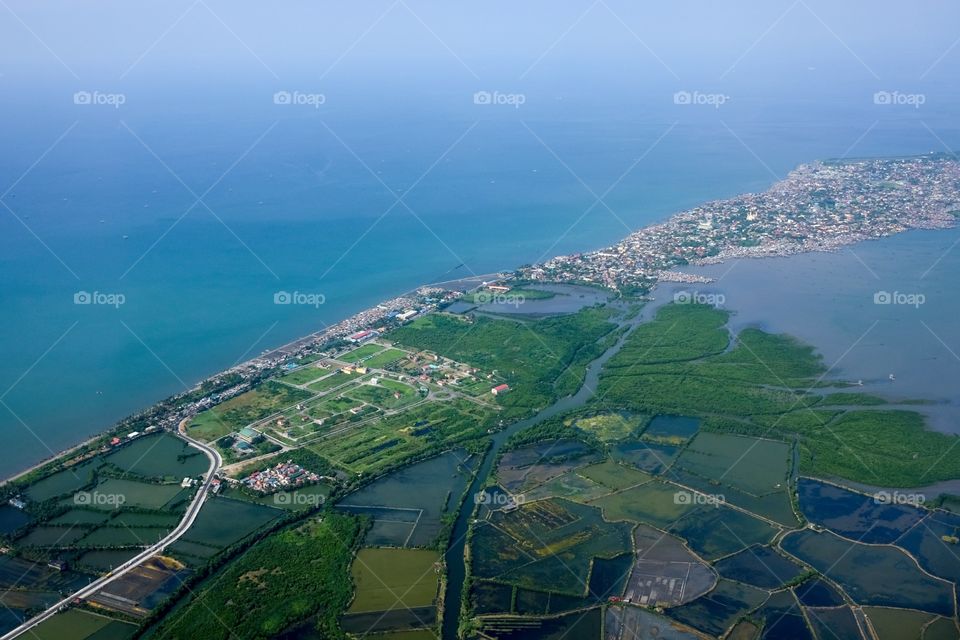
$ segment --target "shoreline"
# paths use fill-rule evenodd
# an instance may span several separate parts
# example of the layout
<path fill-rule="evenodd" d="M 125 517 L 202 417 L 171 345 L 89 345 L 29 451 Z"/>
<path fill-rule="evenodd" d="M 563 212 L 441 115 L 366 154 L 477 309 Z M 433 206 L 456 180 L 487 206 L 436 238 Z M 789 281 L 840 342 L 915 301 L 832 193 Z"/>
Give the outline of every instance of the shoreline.
<path fill-rule="evenodd" d="M 701 219 L 713 220 L 716 209 L 742 199 L 756 199 L 759 195 L 747 193 L 733 198 L 708 202 L 693 209 L 677 212 L 658 222 L 645 226 L 621 239 L 614 247 L 552 258 L 541 264 L 517 267 L 513 270 L 463 277 L 421 285 L 354 314 L 322 330 L 310 333 L 264 351 L 248 360 L 207 376 L 190 389 L 122 417 L 112 425 L 71 446 L 1 480 L 0 485 L 7 485 L 88 445 L 112 431 L 122 430 L 124 422 L 156 410 L 169 400 L 177 401 L 201 388 L 203 384 L 221 382 L 226 375 L 239 374 L 242 382 L 220 392 L 213 392 L 177 412 L 176 408 L 162 422 L 168 428 L 174 428 L 186 415 L 199 412 L 248 389 L 257 375 L 282 365 L 289 357 L 299 357 L 332 341 L 345 339 L 353 333 L 387 323 L 391 313 L 420 306 L 417 315 L 433 311 L 446 300 L 421 305 L 418 300 L 437 293 L 456 291 L 461 295 L 482 285 L 488 277 L 492 280 L 510 280 L 518 272 L 524 281 L 581 284 L 622 292 L 631 282 L 607 277 L 600 279 L 583 279 L 568 273 L 546 273 L 551 264 L 586 266 L 599 256 L 602 263 L 619 262 L 609 251 L 620 249 L 619 258 L 630 257 L 633 264 L 618 271 L 627 271 L 627 279 L 634 281 L 646 279 L 646 294 L 652 293 L 659 283 L 701 281 L 681 271 L 686 266 L 701 266 L 745 258 L 777 258 L 816 252 L 835 252 L 846 246 L 897 235 L 911 229 L 956 227 L 957 213 L 950 219 L 947 211 L 939 210 L 918 216 L 913 210 L 901 213 L 903 220 L 893 216 L 879 234 L 853 228 L 841 234 L 843 225 L 827 226 L 797 241 L 741 246 L 726 242 L 711 255 L 703 255 L 679 262 L 673 257 L 654 265 L 635 258 L 639 247 L 648 252 L 650 245 L 663 252 L 670 247 L 654 244 L 659 234 L 670 239 L 671 233 L 692 222 L 705 238 L 714 232 L 714 225 L 704 226 Z M 799 165 L 791 174 L 806 178 L 812 167 L 831 166 L 823 162 Z M 780 194 L 787 180 L 772 184 L 763 194 Z M 919 164 L 937 161 L 935 156 L 916 156 L 913 162 Z M 950 163 L 944 168 L 958 173 L 958 163 Z M 874 164 L 892 161 L 874 158 Z"/>

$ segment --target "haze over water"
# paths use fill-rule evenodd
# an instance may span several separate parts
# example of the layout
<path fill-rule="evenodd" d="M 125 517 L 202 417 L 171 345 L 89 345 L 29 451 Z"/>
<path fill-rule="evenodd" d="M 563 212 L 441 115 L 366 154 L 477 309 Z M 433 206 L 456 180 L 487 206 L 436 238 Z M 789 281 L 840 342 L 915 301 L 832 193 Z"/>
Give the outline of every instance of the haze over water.
<path fill-rule="evenodd" d="M 690 6 L 688 42 L 666 41 L 655 25 L 672 17 L 618 3 L 592 8 L 561 38 L 589 4 L 532 13 L 505 3 L 476 8 L 469 21 L 424 3 L 337 8 L 335 21 L 303 2 L 298 23 L 271 24 L 257 5 L 210 2 L 210 10 L 184 2 L 137 13 L 117 2 L 106 25 L 71 2 L 41 13 L 25 2 L 10 3 L 19 18 L 1 25 L 0 192 L 9 210 L 0 207 L 0 397 L 0 475 L 12 473 L 203 377 L 423 283 L 510 268 L 557 254 L 600 248 L 638 228 L 706 200 L 764 188 L 798 164 L 825 157 L 912 154 L 960 147 L 956 114 L 954 7 L 919 18 L 896 3 L 798 4 L 759 3 L 735 19 L 707 3 Z M 956 323 L 958 262 L 951 252 L 918 283 L 898 284 L 899 269 L 926 270 L 958 236 L 949 231 L 853 247 L 877 278 L 857 260 L 820 255 L 738 265 L 724 278 L 729 308 L 818 345 L 832 364 L 877 309 L 862 295 L 921 286 L 929 299 L 919 316 L 953 352 L 960 352 Z M 841 373 L 870 380 L 894 371 L 910 397 L 945 398 L 954 356 L 904 309 L 886 308 L 890 315 L 840 366 Z M 326 297 L 319 308 L 274 305 L 275 291 L 312 292 Z M 75 292 L 122 293 L 123 306 L 74 305 Z M 877 91 L 924 95 L 923 105 L 874 104 Z M 123 96 L 123 105 L 75 104 L 73 95 L 82 91 Z M 522 96 L 522 104 L 474 104 L 476 91 Z M 323 96 L 322 104 L 275 104 L 276 92 Z M 722 104 L 674 104 L 676 92 L 725 97 Z M 193 57 L 182 51 L 200 37 L 206 42 Z"/>

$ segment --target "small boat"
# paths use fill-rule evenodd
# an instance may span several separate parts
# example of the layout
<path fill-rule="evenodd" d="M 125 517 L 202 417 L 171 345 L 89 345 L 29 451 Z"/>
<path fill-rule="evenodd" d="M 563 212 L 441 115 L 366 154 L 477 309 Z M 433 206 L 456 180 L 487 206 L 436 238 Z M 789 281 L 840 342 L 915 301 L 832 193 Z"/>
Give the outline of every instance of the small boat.
<path fill-rule="evenodd" d="M 890 373 L 888 377 L 890 381 L 895 381 L 895 375 L 892 373 Z"/>

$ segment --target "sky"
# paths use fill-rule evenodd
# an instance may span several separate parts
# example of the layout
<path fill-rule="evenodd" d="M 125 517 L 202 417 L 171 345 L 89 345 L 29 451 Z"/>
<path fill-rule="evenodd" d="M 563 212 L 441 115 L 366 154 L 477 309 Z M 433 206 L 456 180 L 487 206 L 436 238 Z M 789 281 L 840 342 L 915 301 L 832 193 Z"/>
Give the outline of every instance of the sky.
<path fill-rule="evenodd" d="M 859 0 L 842 3 L 819 0 L 717 2 L 699 1 L 640 3 L 609 0 L 458 3 L 409 0 L 284 2 L 280 4 L 232 0 L 100 1 L 89 2 L 5 0 L 0 9 L 0 70 L 5 102 L 18 100 L 8 91 L 29 86 L 64 89 L 98 86 L 105 91 L 147 85 L 170 88 L 194 86 L 200 94 L 215 87 L 305 83 L 304 89 L 330 87 L 369 89 L 373 94 L 380 85 L 423 95 L 453 87 L 501 85 L 504 91 L 547 86 L 587 92 L 591 84 L 636 87 L 700 83 L 704 88 L 766 85 L 770 89 L 794 87 L 797 75 L 806 74 L 826 85 L 841 81 L 859 86 L 896 82 L 905 90 L 945 80 L 958 55 L 960 5 L 945 0 L 916 3 Z"/>

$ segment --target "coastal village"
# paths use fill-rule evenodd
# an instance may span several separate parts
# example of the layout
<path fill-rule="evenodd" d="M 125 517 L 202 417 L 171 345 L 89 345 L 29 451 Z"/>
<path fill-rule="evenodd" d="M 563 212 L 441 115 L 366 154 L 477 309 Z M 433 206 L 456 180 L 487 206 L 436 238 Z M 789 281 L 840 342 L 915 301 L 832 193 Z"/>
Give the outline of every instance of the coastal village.
<path fill-rule="evenodd" d="M 819 162 L 799 167 L 765 192 L 740 195 L 729 199 L 713 201 L 675 215 L 665 222 L 636 231 L 612 247 L 590 252 L 557 257 L 540 264 L 522 268 L 520 277 L 527 280 L 589 283 L 617 289 L 634 289 L 646 292 L 659 280 L 692 281 L 673 269 L 688 264 L 708 264 L 736 258 L 782 256 L 812 251 L 831 251 L 867 239 L 884 237 L 910 229 L 944 228 L 956 224 L 960 203 L 960 164 L 953 155 L 935 154 L 899 159 L 877 159 L 835 162 Z"/>

